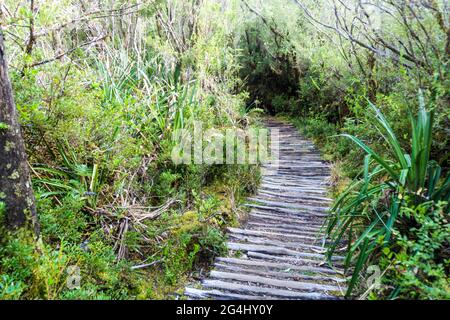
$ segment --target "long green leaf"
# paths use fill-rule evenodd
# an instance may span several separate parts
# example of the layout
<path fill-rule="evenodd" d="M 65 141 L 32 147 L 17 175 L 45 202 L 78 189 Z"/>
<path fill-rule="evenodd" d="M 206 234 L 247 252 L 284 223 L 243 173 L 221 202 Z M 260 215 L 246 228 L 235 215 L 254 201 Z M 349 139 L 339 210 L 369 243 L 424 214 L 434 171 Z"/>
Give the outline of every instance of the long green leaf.
<path fill-rule="evenodd" d="M 366 153 L 371 155 L 387 172 L 394 180 L 398 179 L 398 175 L 392 167 L 381 157 L 369 147 L 359 139 L 354 136 L 347 134 L 342 134 L 342 136 L 349 138 L 365 151 Z"/>

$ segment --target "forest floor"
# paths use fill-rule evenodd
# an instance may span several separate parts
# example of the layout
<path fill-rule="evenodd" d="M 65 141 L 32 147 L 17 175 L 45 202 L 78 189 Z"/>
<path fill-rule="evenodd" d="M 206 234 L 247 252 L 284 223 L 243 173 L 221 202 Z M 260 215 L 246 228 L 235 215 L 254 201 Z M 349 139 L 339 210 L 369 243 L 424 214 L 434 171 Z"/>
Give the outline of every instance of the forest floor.
<path fill-rule="evenodd" d="M 335 255 L 332 259 L 332 266 L 325 260 L 326 238 L 322 228 L 328 214 L 328 208 L 331 201 L 327 196 L 327 186 L 330 174 L 329 165 L 323 161 L 320 154 L 313 144 L 301 136 L 294 126 L 284 121 L 270 118 L 266 123 L 270 130 L 277 129 L 279 141 L 279 159 L 262 166 L 262 182 L 255 196 L 248 198 L 246 205 L 251 208 L 248 219 L 241 228 L 228 228 L 228 255 L 215 259 L 214 268 L 200 284 L 195 284 L 186 288 L 185 295 L 195 299 L 211 298 L 218 299 L 335 299 L 341 297 L 346 289 L 342 271 L 343 257 Z"/>

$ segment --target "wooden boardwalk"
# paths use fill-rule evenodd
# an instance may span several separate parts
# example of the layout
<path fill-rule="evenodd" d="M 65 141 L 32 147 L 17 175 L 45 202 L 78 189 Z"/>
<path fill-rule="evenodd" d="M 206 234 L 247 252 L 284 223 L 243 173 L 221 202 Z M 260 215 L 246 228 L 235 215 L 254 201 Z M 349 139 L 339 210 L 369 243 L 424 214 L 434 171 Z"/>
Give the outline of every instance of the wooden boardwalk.
<path fill-rule="evenodd" d="M 292 125 L 271 118 L 266 124 L 269 129 L 278 128 L 279 136 L 279 165 L 263 165 L 262 183 L 256 195 L 250 198 L 247 204 L 251 209 L 248 219 L 243 228 L 228 228 L 228 256 L 217 258 L 210 273 L 198 286 L 185 288 L 185 295 L 193 299 L 338 299 L 345 291 L 345 283 L 342 274 L 343 257 L 333 257 L 333 268 L 326 263 L 324 255 L 326 243 L 322 228 L 325 221 L 330 201 L 327 197 L 327 182 L 330 170 L 312 143 L 304 139 Z"/>

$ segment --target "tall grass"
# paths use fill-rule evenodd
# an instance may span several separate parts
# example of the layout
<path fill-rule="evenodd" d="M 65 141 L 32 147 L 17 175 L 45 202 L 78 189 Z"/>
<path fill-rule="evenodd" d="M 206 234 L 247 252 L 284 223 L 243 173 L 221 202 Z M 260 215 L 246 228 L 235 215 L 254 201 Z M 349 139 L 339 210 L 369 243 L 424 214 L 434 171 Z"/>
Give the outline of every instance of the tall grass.
<path fill-rule="evenodd" d="M 181 68 L 178 63 L 172 68 L 168 66 L 168 62 L 164 61 L 163 57 L 148 46 L 143 46 L 141 50 L 136 49 L 131 52 L 113 47 L 105 50 L 105 57 L 97 60 L 97 67 L 103 80 L 104 99 L 105 103 L 114 104 L 122 104 L 132 97 L 140 101 L 137 105 L 147 109 L 151 121 L 155 121 L 163 134 L 169 131 L 183 128 L 187 119 L 193 112 L 197 92 L 195 82 L 188 79 L 185 81 L 181 81 Z M 135 119 L 136 122 L 142 122 L 142 119 Z"/>
<path fill-rule="evenodd" d="M 332 210 L 333 214 L 328 223 L 327 231 L 331 238 L 333 243 L 328 252 L 330 257 L 343 240 L 347 240 L 348 246 L 345 266 L 347 270 L 352 270 L 352 275 L 348 287 L 347 296 L 351 295 L 360 278 L 365 266 L 373 259 L 377 252 L 391 245 L 394 241 L 393 231 L 395 226 L 402 225 L 408 227 L 409 221 L 398 216 L 402 208 L 427 202 L 448 201 L 450 196 L 450 175 L 443 177 L 441 167 L 434 161 L 430 159 L 433 126 L 434 112 L 426 110 L 423 96 L 419 92 L 419 111 L 416 118 L 410 113 L 411 139 L 410 154 L 401 145 L 390 125 L 380 110 L 373 103 L 369 104 L 374 125 L 389 147 L 386 153 L 389 157 L 378 153 L 358 138 L 347 134 L 342 135 L 352 141 L 366 153 L 363 171 L 337 199 Z"/>

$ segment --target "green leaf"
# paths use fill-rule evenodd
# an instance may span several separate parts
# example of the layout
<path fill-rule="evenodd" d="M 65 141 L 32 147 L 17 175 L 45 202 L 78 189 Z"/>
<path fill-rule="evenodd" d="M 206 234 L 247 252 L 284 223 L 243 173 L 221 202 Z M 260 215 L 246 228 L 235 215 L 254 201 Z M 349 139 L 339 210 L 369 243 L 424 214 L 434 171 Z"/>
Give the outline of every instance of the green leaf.
<path fill-rule="evenodd" d="M 395 171 L 383 158 L 373 151 L 373 150 L 360 140 L 354 136 L 347 134 L 342 134 L 342 136 L 346 137 L 353 141 L 355 143 L 368 154 L 370 154 L 387 172 L 393 179 L 397 179 L 398 175 Z"/>

